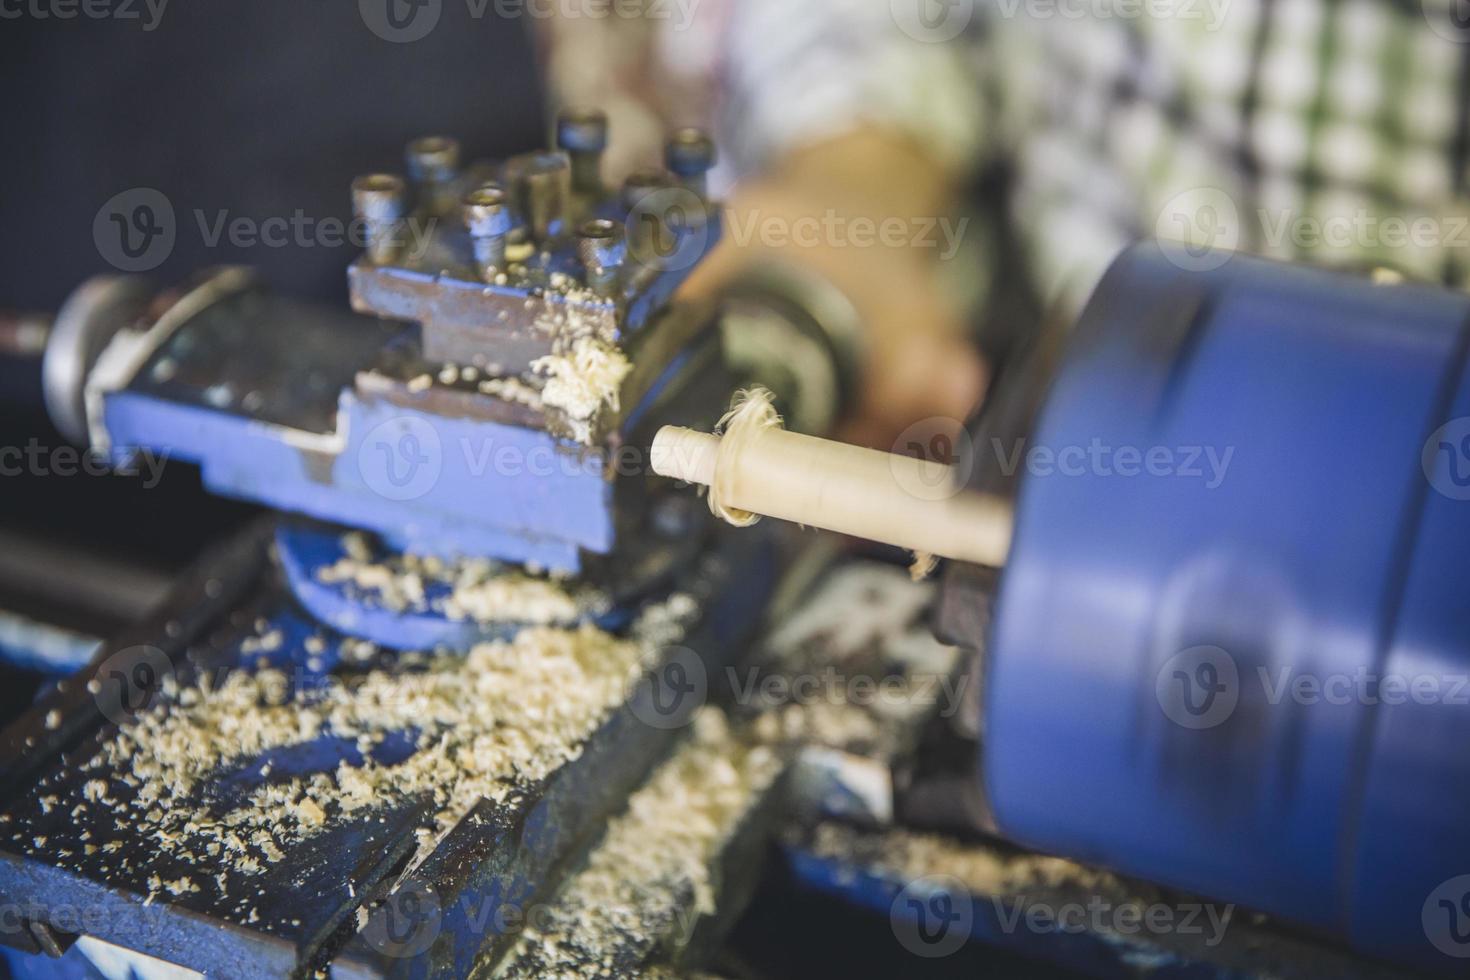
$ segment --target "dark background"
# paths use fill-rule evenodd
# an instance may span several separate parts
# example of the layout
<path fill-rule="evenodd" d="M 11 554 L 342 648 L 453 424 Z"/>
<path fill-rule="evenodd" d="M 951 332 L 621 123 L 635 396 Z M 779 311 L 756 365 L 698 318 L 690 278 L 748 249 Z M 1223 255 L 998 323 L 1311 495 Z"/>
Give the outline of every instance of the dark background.
<path fill-rule="evenodd" d="M 302 213 L 312 219 L 351 219 L 350 182 L 359 173 L 403 170 L 403 146 L 417 136 L 443 133 L 461 138 L 467 158 L 504 155 L 542 145 L 546 128 L 529 21 L 496 18 L 493 5 L 477 20 L 465 0 L 439 0 L 442 16 L 424 38 L 404 44 L 385 40 L 370 29 L 356 0 L 169 0 L 153 31 L 143 0 L 104 0 L 113 11 L 127 7 L 138 19 L 35 16 L 35 6 L 54 11 L 53 0 L 2 0 L 0 12 L 0 310 L 55 312 L 74 288 L 93 274 L 116 272 L 93 239 L 93 220 L 113 195 L 144 186 L 166 194 L 175 212 L 176 241 L 166 261 L 144 275 L 169 286 L 208 266 L 239 263 L 257 267 L 268 284 L 290 296 L 346 307 L 346 267 L 357 248 L 208 245 L 194 211 L 260 220 Z M 100 561 L 114 579 L 167 584 L 204 546 L 250 516 L 251 508 L 203 494 L 194 467 L 172 462 L 157 489 L 119 476 L 7 476 L 0 480 L 0 607 L 100 636 L 116 629 L 118 616 L 56 592 L 54 582 L 72 583 Z M 63 446 L 42 409 L 38 359 L 0 358 L 0 447 Z M 0 703 L 28 698 L 33 686 L 5 677 Z"/>
<path fill-rule="evenodd" d="M 302 211 L 310 217 L 350 219 L 349 183 L 359 173 L 402 170 L 403 145 L 416 136 L 441 133 L 461 138 L 467 157 L 499 155 L 540 145 L 546 131 L 528 21 L 496 18 L 493 5 L 477 20 L 464 0 L 443 0 L 440 21 L 423 39 L 402 44 L 383 40 L 368 28 L 355 0 L 170 0 L 155 30 L 145 33 L 142 20 L 0 18 L 0 134 L 0 308 L 55 310 L 82 278 L 111 269 L 92 241 L 92 222 L 100 207 L 114 194 L 136 187 L 155 187 L 171 199 L 179 231 L 171 258 L 149 275 L 171 283 L 208 264 L 243 263 L 259 267 L 271 284 L 293 295 L 345 303 L 345 273 L 353 248 L 208 248 L 192 214 L 200 208 L 212 219 L 220 209 L 258 220 Z M 5 0 L 6 11 L 38 0 Z M 142 0 L 107 0 L 114 4 L 129 2 L 143 14 Z"/>

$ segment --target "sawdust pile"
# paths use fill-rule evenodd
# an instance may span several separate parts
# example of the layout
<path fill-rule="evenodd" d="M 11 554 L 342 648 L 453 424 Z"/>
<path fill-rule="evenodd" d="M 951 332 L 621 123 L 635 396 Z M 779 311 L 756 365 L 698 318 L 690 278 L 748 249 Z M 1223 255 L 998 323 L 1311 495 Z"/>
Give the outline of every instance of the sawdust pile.
<path fill-rule="evenodd" d="M 571 439 L 589 446 L 598 436 L 599 420 L 604 411 L 619 411 L 621 386 L 632 366 L 616 342 L 616 321 L 606 300 L 562 273 L 551 275 L 546 304 L 535 321 L 535 328 L 552 338 L 552 353 L 531 362 L 530 381 L 539 382 L 542 407 L 551 409 L 560 415 Z"/>
<path fill-rule="evenodd" d="M 584 868 L 571 879 L 546 915 L 534 917 L 498 975 L 505 977 L 553 976 L 570 978 L 626 976 L 631 965 L 625 958 L 647 953 L 664 939 L 688 939 L 699 917 L 714 913 L 718 883 L 712 879 L 712 866 L 721 847 L 783 769 L 780 757 L 768 747 L 745 741 L 733 734 L 722 710 L 707 706 L 696 716 L 693 735 L 630 799 L 627 811 L 613 821 Z"/>
<path fill-rule="evenodd" d="M 1060 858 L 1020 853 L 1011 853 L 981 844 L 969 844 L 936 835 L 891 828 L 875 836 L 847 825 L 828 822 L 816 827 L 811 845 L 813 852 L 823 858 L 854 862 L 876 874 L 905 882 L 933 875 L 948 875 L 958 880 L 975 894 L 1010 896 L 1034 888 L 1123 891 L 1126 886 L 1116 876 Z"/>
<path fill-rule="evenodd" d="M 123 773 L 135 791 L 127 802 L 106 799 L 110 791 L 88 791 L 102 803 L 131 809 L 119 814 L 119 829 L 141 829 L 169 848 L 202 847 L 206 854 L 230 860 L 236 870 L 250 874 L 283 857 L 283 846 L 319 833 L 338 818 L 369 807 L 412 798 L 432 798 L 436 811 L 433 826 L 420 829 L 421 855 L 481 799 L 501 800 L 574 758 L 581 744 L 622 700 L 655 648 L 646 642 L 620 639 L 589 626 L 574 630 L 539 627 L 522 630 L 512 641 L 480 644 L 467 655 L 426 657 L 426 670 L 407 672 L 374 671 L 309 690 L 292 690 L 286 673 L 272 669 L 233 672 L 216 688 L 204 677 L 198 686 L 165 688 L 167 708 L 157 708 L 117 735 L 91 765 L 106 763 Z M 324 736 L 345 740 L 360 752 L 363 764 L 266 782 L 243 803 L 219 814 L 194 793 L 205 778 L 249 762 L 269 778 L 269 764 L 260 767 L 261 754 L 311 742 Z M 409 733 L 414 751 L 404 760 L 388 766 L 374 761 L 373 752 L 391 735 Z"/>
<path fill-rule="evenodd" d="M 620 388 L 632 366 L 621 350 L 595 336 L 583 335 L 564 341 L 559 340 L 553 353 L 532 362 L 532 370 L 547 378 L 540 394 L 544 405 L 562 411 L 573 439 L 586 445 L 594 440 L 597 419 L 604 409 L 616 412 L 620 407 Z"/>
<path fill-rule="evenodd" d="M 550 339 L 550 353 L 532 361 L 525 370 L 492 363 L 430 365 L 407 382 L 409 392 L 422 393 L 437 385 L 466 388 L 545 415 L 554 434 L 589 447 L 600 435 L 600 418 L 605 411 L 619 412 L 621 386 L 633 367 L 618 343 L 619 316 L 616 304 L 563 273 L 552 273 L 523 300 L 524 313 L 514 318 L 517 325 L 529 318 L 532 328 Z M 524 266 L 512 265 L 513 276 L 499 275 L 496 282 L 502 285 L 527 274 Z M 513 316 L 511 310 L 501 310 L 499 320 L 509 323 Z"/>
<path fill-rule="evenodd" d="M 511 377 L 497 377 L 480 381 L 477 387 L 481 393 L 495 397 L 509 403 L 516 404 L 535 410 L 544 409 L 544 402 L 540 389 L 527 384 L 519 378 Z"/>
<path fill-rule="evenodd" d="M 606 611 L 610 604 L 605 594 L 585 585 L 572 591 L 559 579 L 510 570 L 498 563 L 483 559 L 466 559 L 450 562 L 434 557 L 395 554 L 376 558 L 364 535 L 355 532 L 342 537 L 346 556 L 318 571 L 317 580 L 329 584 L 349 583 L 380 606 L 395 612 L 439 612 L 453 620 L 489 624 L 510 622 L 537 625 L 570 625 L 585 617 Z"/>

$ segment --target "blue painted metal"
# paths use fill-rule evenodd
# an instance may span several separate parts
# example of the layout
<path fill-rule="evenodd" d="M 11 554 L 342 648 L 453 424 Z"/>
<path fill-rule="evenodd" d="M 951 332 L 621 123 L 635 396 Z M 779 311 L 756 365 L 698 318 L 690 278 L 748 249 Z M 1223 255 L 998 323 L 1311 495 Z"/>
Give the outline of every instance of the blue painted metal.
<path fill-rule="evenodd" d="M 11 980 L 106 980 L 105 976 L 94 967 L 81 950 L 74 947 L 58 959 L 44 954 L 31 954 L 0 948 L 0 953 Z"/>
<path fill-rule="evenodd" d="M 1429 943 L 1420 912 L 1439 883 L 1470 870 L 1470 707 L 1455 703 L 1384 705 L 1371 684 L 1367 695 L 1310 699 L 1287 686 L 1304 676 L 1340 688 L 1339 678 L 1433 675 L 1447 686 L 1470 673 L 1470 503 L 1437 494 L 1421 469 L 1421 451 L 1431 431 L 1470 410 L 1470 385 L 1464 377 L 1470 297 L 1430 288 L 1388 286 L 1238 257 L 1211 272 L 1183 273 L 1158 246 L 1138 246 L 1118 260 L 1089 306 L 1039 420 L 1019 497 L 1015 543 L 1000 586 L 988 657 L 987 728 L 982 773 L 1000 827 L 1017 841 L 1252 907 L 1349 938 L 1362 951 L 1441 968 L 1457 965 Z M 1087 454 L 1093 445 L 1110 450 L 1101 464 Z"/>
<path fill-rule="evenodd" d="M 442 582 L 425 582 L 425 608 L 394 610 L 384 607 L 349 581 L 323 582 L 319 573 L 346 556 L 341 529 L 284 521 L 277 528 L 276 545 L 279 562 L 295 598 L 316 619 L 338 631 L 395 650 L 445 650 L 466 651 L 476 643 L 511 637 L 527 624 L 508 620 L 491 624 L 449 618 L 437 607 L 452 594 L 452 587 Z M 623 629 L 632 617 L 629 609 L 613 609 L 595 615 L 590 611 L 580 620 L 559 625 L 573 625 L 585 621 L 612 632 Z M 386 560 L 388 554 L 380 549 L 380 557 Z"/>
<path fill-rule="evenodd" d="M 641 344 L 673 293 L 720 237 L 720 218 L 713 214 L 706 223 L 677 229 L 675 258 L 666 269 L 638 269 L 615 301 L 566 291 L 554 283 L 580 281 L 581 272 L 572 241 L 547 242 L 507 284 L 480 283 L 463 263 L 469 240 L 463 229 L 437 226 L 430 251 L 415 264 L 379 266 L 359 261 L 348 273 L 357 309 L 419 326 L 295 307 L 244 284 L 221 289 L 159 344 L 124 387 L 103 394 L 101 420 L 119 464 L 141 448 L 198 464 L 210 491 L 377 533 L 398 549 L 447 557 L 478 556 L 578 573 L 587 557 L 617 551 L 618 528 L 631 525 L 628 502 L 614 508 L 614 454 L 691 362 L 690 347 L 708 348 L 710 332 L 676 326 L 631 356 L 655 358 L 659 372 L 640 375 L 602 445 L 582 447 L 550 433 L 539 414 L 472 390 L 413 390 L 406 379 L 436 369 L 433 344 L 456 353 L 437 359 L 487 365 L 511 375 L 526 373 L 536 357 L 551 353 L 555 334 L 538 326 L 536 311 L 574 304 L 618 343 Z M 616 203 L 609 200 L 597 213 L 619 220 Z"/>
<path fill-rule="evenodd" d="M 1127 936 L 1077 927 L 1036 929 L 1021 925 L 1028 910 L 1027 895 L 1004 897 L 971 891 L 954 878 L 936 875 L 922 887 L 852 861 L 823 855 L 789 843 L 781 850 L 801 885 L 884 917 L 896 934 L 923 938 L 939 956 L 952 954 L 960 944 L 954 942 L 950 930 L 962 930 L 965 942 L 1006 949 L 1032 958 L 1051 967 L 1095 978 L 1132 978 L 1142 975 L 1173 980 L 1229 980 L 1254 974 L 1220 968 L 1161 947 L 1147 935 Z M 1053 912 L 1064 904 L 1035 895 L 1040 907 Z M 1039 965 L 1035 976 L 1047 975 Z"/>
<path fill-rule="evenodd" d="M 580 568 L 579 549 L 605 554 L 613 544 L 612 484 L 604 477 L 599 454 L 576 457 L 561 441 L 543 431 L 479 419 L 444 417 L 344 391 L 338 404 L 345 433 L 340 451 L 323 453 L 288 442 L 280 429 L 237 414 L 122 390 L 105 398 L 105 420 L 115 446 L 150 446 L 200 466 L 203 481 L 210 491 L 379 533 L 405 550 L 448 556 L 484 555 L 571 571 Z"/>
<path fill-rule="evenodd" d="M 579 296 L 575 299 L 526 284 L 543 284 L 560 275 L 579 282 L 585 273 L 570 238 L 536 251 L 519 263 L 526 270 L 523 281 L 485 283 L 467 276 L 471 270 L 446 271 L 446 266 L 458 267 L 468 248 L 468 235 L 461 229 L 438 227 L 426 254 L 413 263 L 381 266 L 358 262 L 348 271 L 356 308 L 393 319 L 451 325 L 485 331 L 488 342 L 485 354 L 495 361 L 494 331 L 505 328 L 498 311 L 519 308 L 527 299 L 542 299 L 549 305 L 575 305 L 589 310 L 600 309 L 617 322 L 613 339 L 621 341 L 636 335 L 662 310 L 695 266 L 714 248 L 723 232 L 723 218 L 717 209 L 697 224 L 669 225 L 668 230 L 673 237 L 662 266 L 627 282 L 618 303 Z M 626 226 L 634 219 L 613 197 L 594 208 L 590 216 Z M 517 371 L 522 367 L 512 359 L 498 362 Z"/>
<path fill-rule="evenodd" d="M 52 677 L 68 676 L 85 665 L 92 657 L 101 641 L 97 638 L 34 620 L 18 614 L 0 611 L 0 663 Z"/>

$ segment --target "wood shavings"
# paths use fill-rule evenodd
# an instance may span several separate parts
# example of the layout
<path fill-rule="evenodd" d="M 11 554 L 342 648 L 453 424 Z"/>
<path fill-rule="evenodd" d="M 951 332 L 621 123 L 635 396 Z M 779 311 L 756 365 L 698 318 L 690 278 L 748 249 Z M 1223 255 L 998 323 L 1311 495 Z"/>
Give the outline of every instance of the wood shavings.
<path fill-rule="evenodd" d="M 441 384 L 474 384 L 480 393 L 546 414 L 558 434 L 583 445 L 591 445 L 597 437 L 599 419 L 604 411 L 620 409 L 620 387 L 632 368 L 617 342 L 617 317 L 610 302 L 563 273 L 551 274 L 545 288 L 524 300 L 523 309 L 534 312 L 533 328 L 550 339 L 550 352 L 534 360 L 518 376 L 502 376 L 502 366 L 488 363 L 468 368 L 446 363 L 436 370 Z M 408 385 L 416 391 L 417 378 Z"/>
<path fill-rule="evenodd" d="M 477 386 L 478 390 L 484 394 L 499 398 L 504 401 L 520 405 L 539 411 L 544 407 L 542 391 L 517 378 L 494 378 L 480 381 Z"/>
<path fill-rule="evenodd" d="M 809 743 L 842 750 L 865 748 L 870 750 L 885 734 L 879 720 L 870 712 L 851 704 L 818 701 L 797 705 L 786 705 L 764 713 L 756 719 L 756 730 L 762 739 L 772 743 Z"/>
<path fill-rule="evenodd" d="M 773 394 L 765 388 L 755 387 L 737 392 L 729 409 L 716 426 L 716 432 L 722 436 L 716 473 L 732 474 L 738 472 L 735 461 L 750 441 L 764 431 L 783 426 L 782 417 L 775 411 Z M 725 502 L 727 495 L 719 475 L 708 488 L 707 497 L 709 508 L 714 515 L 737 527 L 747 527 L 759 521 L 759 515 L 728 506 Z"/>
<path fill-rule="evenodd" d="M 273 652 L 280 649 L 284 638 L 282 633 L 278 630 L 269 630 L 259 635 L 246 638 L 242 643 L 240 649 L 243 654 Z"/>
<path fill-rule="evenodd" d="M 543 624 L 573 623 L 584 611 L 564 589 L 552 582 L 520 575 L 507 574 L 476 579 L 466 577 L 457 582 L 453 593 L 444 604 L 444 611 L 451 619 L 476 621 L 483 623 L 509 621 Z"/>
<path fill-rule="evenodd" d="M 306 826 L 318 826 L 324 823 L 326 819 L 326 813 L 317 802 L 308 797 L 303 799 L 296 804 L 297 815 L 302 824 Z"/>
<path fill-rule="evenodd" d="M 937 558 L 932 554 L 925 552 L 914 552 L 914 558 L 908 569 L 911 581 L 918 583 L 926 580 L 932 575 L 937 566 Z"/>
<path fill-rule="evenodd" d="M 907 881 L 941 873 L 955 877 L 976 894 L 1008 895 L 1039 887 L 1054 888 L 1070 886 L 1094 892 L 1104 889 L 1122 889 L 1121 879 L 1107 872 L 1089 868 L 1061 858 L 1004 851 L 978 844 L 961 842 L 935 834 L 913 832 L 895 828 L 874 837 L 845 824 L 825 822 L 816 827 L 811 849 L 819 856 L 840 859 L 857 858 L 864 867 L 881 875 Z"/>
<path fill-rule="evenodd" d="M 248 874 L 284 859 L 286 846 L 319 833 L 340 815 L 412 799 L 429 798 L 435 809 L 434 826 L 425 829 L 425 851 L 482 798 L 502 800 L 574 758 L 581 744 L 616 707 L 653 653 L 652 647 L 586 626 L 579 629 L 526 628 L 510 641 L 478 645 L 467 656 L 429 656 L 422 671 L 394 673 L 381 670 L 306 691 L 292 691 L 280 670 L 234 671 L 216 686 L 201 680 L 187 706 L 180 697 L 141 716 L 103 748 L 108 762 L 139 780 L 129 819 L 137 830 L 176 841 L 186 834 L 199 845 L 219 844 L 236 870 Z M 279 778 L 256 788 L 245 801 L 222 813 L 201 804 L 194 790 L 215 773 L 272 751 L 307 744 L 321 737 L 356 740 L 366 757 L 360 766 L 343 761 L 336 770 Z M 370 751 L 390 735 L 411 735 L 415 752 L 395 765 L 378 764 Z"/>
<path fill-rule="evenodd" d="M 350 552 L 348 556 L 317 571 L 317 579 L 326 584 L 349 582 L 361 590 L 373 593 L 381 607 L 397 612 L 425 607 L 425 593 L 422 577 L 415 571 L 352 556 Z"/>
<path fill-rule="evenodd" d="M 698 918 L 716 912 L 716 884 L 710 870 L 719 849 L 782 770 L 781 760 L 770 749 L 735 737 L 720 709 L 706 706 L 696 717 L 693 736 L 629 798 L 627 811 L 612 821 L 601 843 L 543 916 L 538 914 L 519 938 L 500 977 L 554 976 L 571 978 L 629 976 L 628 955 L 646 954 L 671 934 L 687 940 Z"/>
<path fill-rule="evenodd" d="M 482 559 L 467 559 L 456 562 L 398 554 L 375 561 L 361 534 L 344 536 L 345 557 L 317 572 L 317 579 L 325 583 L 348 583 L 371 596 L 376 603 L 395 612 L 439 612 L 451 619 L 490 625 L 510 622 L 537 625 L 572 625 L 584 617 L 605 611 L 610 602 L 602 592 L 588 587 L 577 588 L 575 595 L 555 579 L 509 570 L 501 564 Z"/>
<path fill-rule="evenodd" d="M 617 411 L 620 407 L 620 388 L 632 366 L 621 350 L 593 336 L 580 336 L 555 352 L 532 362 L 531 369 L 547 379 L 541 392 L 542 404 L 563 412 L 573 440 L 590 445 L 595 434 L 596 423 L 603 409 Z"/>

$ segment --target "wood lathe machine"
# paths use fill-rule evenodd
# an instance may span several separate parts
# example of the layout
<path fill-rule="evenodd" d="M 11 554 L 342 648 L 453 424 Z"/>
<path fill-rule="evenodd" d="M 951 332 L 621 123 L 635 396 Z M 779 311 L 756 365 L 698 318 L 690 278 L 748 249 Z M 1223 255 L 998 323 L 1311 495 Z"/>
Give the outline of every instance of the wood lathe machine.
<path fill-rule="evenodd" d="M 268 293 L 243 269 L 216 270 L 168 291 L 129 277 L 88 282 L 58 315 L 44 351 L 45 399 L 59 429 L 122 466 L 143 452 L 196 466 L 208 490 L 268 507 L 260 524 L 212 551 L 150 616 L 65 665 L 0 739 L 0 932 L 17 976 L 413 977 L 739 973 L 722 949 L 773 845 L 792 884 L 887 918 L 891 939 L 929 966 L 997 954 L 1091 976 L 1389 976 L 1410 968 L 1453 974 L 1470 950 L 1469 711 L 1455 685 L 1470 669 L 1470 476 L 1470 299 L 1445 292 L 1142 244 L 1119 259 L 1061 350 L 1004 374 L 953 460 L 907 460 L 815 441 L 842 412 L 862 336 L 840 298 L 787 270 L 766 271 L 714 309 L 672 300 L 721 231 L 703 182 L 715 149 L 700 132 L 675 134 L 664 170 L 607 189 L 598 170 L 606 120 L 570 112 L 559 121 L 557 151 L 468 165 L 442 136 L 409 145 L 407 176 L 367 175 L 351 191 L 369 246 L 349 272 L 354 313 L 311 308 Z M 1215 943 L 1183 929 L 1039 928 L 1012 917 L 1082 897 L 1116 908 L 1213 903 L 1250 909 Z M 938 588 L 913 584 L 890 564 L 833 555 L 820 535 L 727 527 L 671 476 L 712 485 L 721 510 L 773 515 L 951 558 Z M 776 696 L 831 670 L 846 681 L 972 680 L 972 698 L 832 708 Z M 734 390 L 757 382 L 772 391 L 787 428 L 709 436 Z M 943 848 L 916 832 L 939 823 L 959 835 Z"/>

